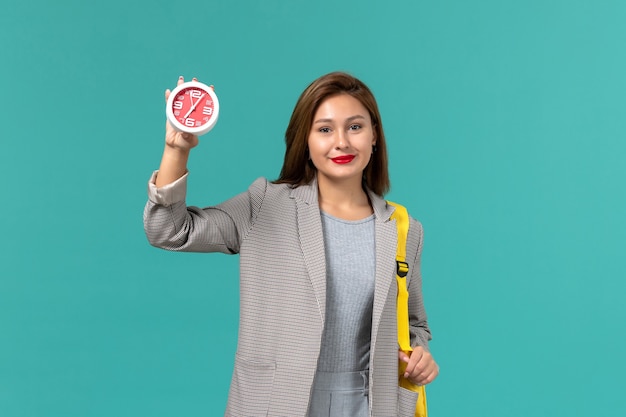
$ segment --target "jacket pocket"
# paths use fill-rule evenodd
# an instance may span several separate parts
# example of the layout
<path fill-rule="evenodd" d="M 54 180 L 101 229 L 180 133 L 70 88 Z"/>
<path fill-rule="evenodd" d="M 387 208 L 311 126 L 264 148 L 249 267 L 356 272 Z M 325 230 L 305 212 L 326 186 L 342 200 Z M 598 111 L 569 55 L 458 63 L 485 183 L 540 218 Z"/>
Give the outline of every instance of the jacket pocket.
<path fill-rule="evenodd" d="M 256 361 L 244 359 L 236 355 L 235 365 L 231 385 L 226 415 L 253 417 L 264 417 L 268 415 L 270 399 L 274 382 L 276 365 L 274 361 Z"/>
<path fill-rule="evenodd" d="M 418 392 L 415 392 L 402 387 L 398 387 L 398 417 L 414 417 L 416 409 L 416 406 L 419 394 Z"/>

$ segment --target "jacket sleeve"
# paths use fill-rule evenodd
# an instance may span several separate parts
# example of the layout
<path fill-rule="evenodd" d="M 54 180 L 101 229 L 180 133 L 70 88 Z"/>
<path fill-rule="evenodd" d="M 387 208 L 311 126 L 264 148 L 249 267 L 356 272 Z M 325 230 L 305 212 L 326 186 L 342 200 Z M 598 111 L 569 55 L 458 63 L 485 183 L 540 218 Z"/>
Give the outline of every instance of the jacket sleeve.
<path fill-rule="evenodd" d="M 421 260 L 422 249 L 423 245 L 423 229 L 421 223 L 411 217 L 410 222 L 409 234 L 411 238 L 416 240 L 418 244 L 413 262 L 410 266 L 410 279 L 408 283 L 409 301 L 409 319 L 411 342 L 412 347 L 421 346 L 429 351 L 428 343 L 432 338 L 430 330 L 428 326 L 422 291 Z"/>
<path fill-rule="evenodd" d="M 185 202 L 187 183 L 187 174 L 175 182 L 164 187 L 156 188 L 155 181 L 157 173 L 154 172 L 148 185 L 148 201 L 144 210 L 144 230 L 151 245 L 167 250 L 193 252 L 220 252 L 230 254 L 238 253 L 242 242 L 253 225 L 265 197 L 267 186 L 267 180 L 263 178 L 258 179 L 244 192 L 216 206 L 203 208 L 187 206 Z"/>

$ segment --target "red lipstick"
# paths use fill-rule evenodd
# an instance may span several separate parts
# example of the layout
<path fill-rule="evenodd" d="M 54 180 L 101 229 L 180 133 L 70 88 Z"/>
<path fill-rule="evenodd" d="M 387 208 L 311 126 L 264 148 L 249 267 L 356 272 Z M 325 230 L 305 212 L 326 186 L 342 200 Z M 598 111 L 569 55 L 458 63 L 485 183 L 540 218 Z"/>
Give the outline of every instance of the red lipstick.
<path fill-rule="evenodd" d="M 332 161 L 338 164 L 346 164 L 351 162 L 355 157 L 355 155 L 344 155 L 332 158 L 331 159 Z"/>

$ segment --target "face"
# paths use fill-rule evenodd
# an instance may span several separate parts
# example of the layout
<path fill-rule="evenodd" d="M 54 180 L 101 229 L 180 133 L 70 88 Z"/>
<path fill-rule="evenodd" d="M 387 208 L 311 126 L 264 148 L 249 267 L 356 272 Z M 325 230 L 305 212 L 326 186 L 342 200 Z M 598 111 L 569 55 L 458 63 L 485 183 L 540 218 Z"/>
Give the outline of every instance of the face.
<path fill-rule="evenodd" d="M 314 116 L 312 125 L 308 140 L 310 158 L 317 169 L 318 181 L 330 180 L 335 181 L 353 180 L 360 185 L 364 171 L 371 157 L 373 146 L 376 142 L 370 114 L 359 100 L 347 94 L 341 94 L 328 98 L 320 104 Z"/>

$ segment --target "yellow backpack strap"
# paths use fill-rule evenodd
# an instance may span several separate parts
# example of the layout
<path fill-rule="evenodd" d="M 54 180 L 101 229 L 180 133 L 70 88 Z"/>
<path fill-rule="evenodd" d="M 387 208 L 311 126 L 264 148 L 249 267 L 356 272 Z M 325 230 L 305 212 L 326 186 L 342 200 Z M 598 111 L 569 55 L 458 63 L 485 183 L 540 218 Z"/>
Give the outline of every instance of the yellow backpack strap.
<path fill-rule="evenodd" d="M 409 270 L 409 266 L 406 260 L 406 248 L 409 225 L 409 217 L 406 208 L 398 204 L 388 201 L 388 204 L 396 208 L 389 219 L 396 221 L 397 231 L 397 251 L 396 255 L 397 273 L 396 278 L 398 287 L 397 304 L 397 314 L 398 344 L 401 350 L 408 355 L 413 351 L 410 343 L 410 335 L 408 305 L 408 292 L 406 280 Z M 406 367 L 406 363 L 399 361 L 399 385 L 412 391 L 419 393 L 418 400 L 416 406 L 415 417 L 428 417 L 425 386 L 421 386 L 415 385 L 402 376 Z"/>
<path fill-rule="evenodd" d="M 410 343 L 408 304 L 408 292 L 406 282 L 406 277 L 409 271 L 409 266 L 406 260 L 406 244 L 409 226 L 409 222 L 408 213 L 405 207 L 392 202 L 387 202 L 396 208 L 389 219 L 395 220 L 398 232 L 397 241 L 397 250 L 396 255 L 397 273 L 396 277 L 398 289 L 397 304 L 397 313 L 398 343 L 401 350 L 408 354 L 412 351 Z"/>

